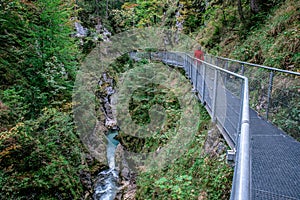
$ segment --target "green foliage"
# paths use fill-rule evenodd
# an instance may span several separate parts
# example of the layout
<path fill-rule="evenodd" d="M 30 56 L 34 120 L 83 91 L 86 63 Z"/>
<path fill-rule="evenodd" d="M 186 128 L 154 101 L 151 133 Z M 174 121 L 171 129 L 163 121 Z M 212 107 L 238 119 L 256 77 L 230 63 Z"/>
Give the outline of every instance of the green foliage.
<path fill-rule="evenodd" d="M 179 4 L 181 5 L 181 9 L 179 9 L 179 11 L 181 15 L 177 20 L 180 22 L 183 22 L 183 30 L 185 33 L 189 33 L 194 32 L 200 29 L 200 28 L 203 24 L 203 20 L 202 19 L 206 8 L 205 1 L 199 0 L 194 1 L 188 0 L 179 0 Z"/>
<path fill-rule="evenodd" d="M 299 50 L 299 39 L 297 36 L 297 31 L 299 27 L 298 19 L 299 1 L 287 0 L 283 3 L 282 1 L 269 1 L 261 2 L 261 11 L 256 14 L 250 13 L 250 8 L 247 2 L 242 0 L 242 4 L 244 20 L 238 18 L 239 14 L 237 6 L 231 2 L 227 1 L 210 4 L 206 9 L 202 17 L 204 25 L 198 33 L 199 42 L 204 46 L 212 53 L 241 60 L 278 68 L 297 71 L 299 64 L 298 54 Z"/>
<path fill-rule="evenodd" d="M 297 9 L 299 9 L 299 3 L 293 4 L 293 1 L 288 1 L 280 7 L 275 7 L 268 16 L 264 16 L 267 20 L 265 24 L 260 24 L 249 32 L 247 39 L 241 41 L 232 53 L 232 56 L 243 60 L 274 67 L 283 69 L 296 70 L 299 65 L 298 58 L 297 59 L 299 37 L 297 37 L 296 30 L 300 27 L 297 19 Z"/>
<path fill-rule="evenodd" d="M 1 7 L 0 17 L 1 25 L 0 42 L 5 45 L 0 47 L 0 63 L 1 79 L 1 89 L 12 88 L 9 90 L 14 90 L 22 97 L 22 103 L 28 106 L 27 112 L 25 116 L 29 118 L 39 113 L 49 102 L 60 101 L 67 98 L 71 98 L 71 93 L 72 83 L 75 77 L 75 72 L 77 68 L 77 58 L 78 52 L 74 41 L 70 36 L 73 30 L 72 24 L 70 20 L 72 13 L 72 7 L 71 0 L 63 3 L 59 0 L 50 1 L 22 2 L 18 0 L 11 0 L 0 5 Z"/>
<path fill-rule="evenodd" d="M 21 93 L 15 90 L 17 89 L 13 88 L 11 89 L 4 90 L 2 94 L 1 93 L 2 99 L 2 101 L 5 102 L 5 105 L 8 106 L 9 110 L 11 115 L 22 116 L 24 116 L 25 115 L 28 108 L 28 106 L 27 105 L 22 102 L 24 102 L 24 98 Z"/>
<path fill-rule="evenodd" d="M 112 12 L 112 23 L 114 28 L 116 32 L 120 32 L 135 27 L 163 26 L 166 27 L 175 28 L 176 24 L 176 20 L 183 23 L 184 25 L 183 31 L 187 33 L 197 30 L 202 23 L 202 18 L 201 20 L 202 13 L 205 9 L 205 5 L 204 1 L 198 0 L 197 1 L 183 0 L 171 2 L 166 0 L 144 1 L 137 0 L 130 2 L 126 2 L 122 5 L 121 9 L 114 9 Z M 175 17 L 178 10 L 180 14 L 180 17 Z"/>
<path fill-rule="evenodd" d="M 145 138 L 138 138 L 122 134 L 120 131 L 119 137 L 123 144 L 126 148 L 131 149 L 136 152 L 148 152 L 155 151 L 158 147 L 166 144 L 170 138 L 176 134 L 176 130 L 179 126 L 178 122 L 180 119 L 181 114 L 181 110 L 180 105 L 178 100 L 172 92 L 171 94 L 168 89 L 156 84 L 152 84 L 150 85 L 146 85 L 133 92 L 131 100 L 129 104 L 129 110 L 133 120 L 136 124 L 143 125 L 149 124 L 151 119 L 150 120 L 149 111 L 153 105 L 158 105 L 162 106 L 165 111 L 166 116 L 165 116 L 163 129 L 152 134 L 151 137 Z"/>
<path fill-rule="evenodd" d="M 39 199 L 46 199 L 55 198 L 68 199 L 70 198 L 79 199 L 83 190 L 82 186 L 79 179 L 79 170 L 85 168 L 81 163 L 81 152 L 83 152 L 79 137 L 74 134 L 74 126 L 72 118 L 69 113 L 64 112 L 53 109 L 44 109 L 42 115 L 35 120 L 28 120 L 23 123 L 19 123 L 9 131 L 0 133 L 0 150 L 1 172 L 0 177 L 1 199 L 26 199 L 30 198 Z"/>
<path fill-rule="evenodd" d="M 231 185 L 232 173 L 232 169 L 226 164 L 225 155 L 218 157 L 212 158 L 202 152 L 204 143 L 206 136 L 206 130 L 210 121 L 210 117 L 204 108 L 199 105 L 201 127 L 181 157 L 174 161 L 164 168 L 159 170 L 153 169 L 149 172 L 142 172 L 138 174 L 137 181 L 137 189 L 136 199 L 195 199 L 201 196 L 211 199 L 224 199 L 229 198 Z M 128 151 L 137 152 L 154 152 L 160 147 L 164 146 L 176 133 L 176 128 L 181 115 L 181 109 L 178 100 L 167 88 L 154 84 L 151 84 L 133 91 L 131 99 L 129 103 L 129 111 L 134 122 L 141 125 L 150 123 L 149 111 L 153 105 L 160 105 L 164 108 L 165 112 L 164 126 L 163 130 L 156 132 L 150 137 L 142 138 L 126 135 L 121 131 L 119 132 L 118 139 L 121 143 Z M 120 58 L 123 65 L 113 63 L 113 69 L 121 73 L 133 66 L 131 62 L 126 60 L 126 56 Z M 148 62 L 146 59 L 134 64 L 137 68 Z M 109 72 L 115 74 L 116 72 Z"/>
<path fill-rule="evenodd" d="M 111 69 L 111 71 L 109 71 L 109 74 L 113 76 L 115 80 L 117 78 L 117 74 L 126 72 L 127 71 L 133 68 L 133 62 L 130 58 L 128 54 L 124 54 L 116 59 L 115 62 L 112 63 L 109 69 Z"/>
<path fill-rule="evenodd" d="M 127 30 L 133 27 L 143 27 L 152 26 L 160 23 L 162 19 L 163 14 L 163 10 L 166 5 L 163 1 L 141 1 L 137 0 L 137 1 L 133 3 L 129 2 L 124 3 L 122 7 L 122 9 L 116 9 L 112 11 L 112 19 L 114 23 L 114 28 L 117 32 Z"/>
<path fill-rule="evenodd" d="M 300 103 L 298 102 L 290 102 L 288 108 L 284 108 L 277 112 L 275 116 L 271 116 L 273 117 L 273 123 L 279 126 L 280 127 L 290 135 L 297 140 L 300 141 L 300 113 L 299 115 Z"/>
<path fill-rule="evenodd" d="M 72 10 L 75 5 L 73 1 L 49 0 L 28 1 L 20 0 L 8 0 L 0 4 L 0 55 L 0 100 L 0 191 L 0 199 L 80 199 L 84 188 L 79 179 L 79 171 L 87 168 L 82 164 L 81 155 L 84 150 L 79 138 L 75 133 L 70 101 L 79 58 L 79 52 L 74 39 L 70 37 L 73 30 L 73 22 L 69 19 L 77 13 Z"/>
<path fill-rule="evenodd" d="M 103 1 L 99 0 L 89 1 L 91 0 L 76 0 L 76 8 L 78 8 L 78 17 L 81 22 L 82 22 L 84 27 L 93 28 L 98 22 L 99 21 L 104 24 L 107 28 L 110 28 L 110 23 L 109 21 L 113 10 L 116 9 L 120 9 L 123 3 L 123 1 L 108 0 Z"/>
<path fill-rule="evenodd" d="M 199 198 L 208 199 L 228 199 L 230 195 L 230 191 L 232 175 L 232 169 L 226 164 L 225 155 L 218 157 L 212 158 L 202 152 L 204 143 L 207 124 L 209 122 L 209 118 L 204 108 L 200 108 L 201 112 L 201 126 L 199 131 L 190 145 L 190 146 L 181 157 L 163 169 L 158 170 L 153 169 L 149 172 L 143 172 L 139 174 L 137 181 L 138 190 L 137 193 L 137 199 L 195 199 Z"/>

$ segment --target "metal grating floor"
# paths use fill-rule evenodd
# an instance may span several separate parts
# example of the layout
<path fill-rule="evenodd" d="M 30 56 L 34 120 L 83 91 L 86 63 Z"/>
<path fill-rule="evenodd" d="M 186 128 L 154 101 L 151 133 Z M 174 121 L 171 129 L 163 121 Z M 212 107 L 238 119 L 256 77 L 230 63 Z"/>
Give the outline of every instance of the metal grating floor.
<path fill-rule="evenodd" d="M 258 117 L 257 113 L 252 110 L 250 112 L 250 122 L 251 146 L 252 188 L 252 199 L 263 200 L 281 200 L 292 199 L 290 200 L 300 199 L 300 143 L 295 140 L 265 120 Z"/>

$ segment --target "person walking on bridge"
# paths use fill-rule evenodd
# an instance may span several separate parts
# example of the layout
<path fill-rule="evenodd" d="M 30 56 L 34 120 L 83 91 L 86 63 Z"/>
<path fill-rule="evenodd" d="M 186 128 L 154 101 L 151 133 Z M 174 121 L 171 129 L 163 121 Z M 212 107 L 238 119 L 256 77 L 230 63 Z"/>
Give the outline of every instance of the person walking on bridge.
<path fill-rule="evenodd" d="M 194 51 L 194 57 L 196 58 L 193 65 L 193 68 L 196 68 L 196 81 L 197 83 L 198 75 L 198 71 L 201 66 L 202 68 L 202 62 L 200 61 L 204 61 L 204 55 L 203 50 L 202 52 L 200 45 L 197 50 Z M 197 88 L 194 86 L 192 90 L 192 92 L 197 92 Z"/>
<path fill-rule="evenodd" d="M 194 51 L 194 57 L 200 60 L 203 60 L 204 62 L 204 54 L 202 50 L 201 51 L 201 47 L 198 47 L 198 49 Z"/>

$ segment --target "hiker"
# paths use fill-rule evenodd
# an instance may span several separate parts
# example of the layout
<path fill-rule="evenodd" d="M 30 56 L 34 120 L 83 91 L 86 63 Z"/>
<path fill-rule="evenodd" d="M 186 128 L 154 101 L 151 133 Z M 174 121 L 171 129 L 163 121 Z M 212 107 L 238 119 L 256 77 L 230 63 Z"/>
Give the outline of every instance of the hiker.
<path fill-rule="evenodd" d="M 198 48 L 198 49 L 194 51 L 194 57 L 200 60 L 204 60 L 204 54 L 202 50 L 201 51 L 201 47 Z"/>

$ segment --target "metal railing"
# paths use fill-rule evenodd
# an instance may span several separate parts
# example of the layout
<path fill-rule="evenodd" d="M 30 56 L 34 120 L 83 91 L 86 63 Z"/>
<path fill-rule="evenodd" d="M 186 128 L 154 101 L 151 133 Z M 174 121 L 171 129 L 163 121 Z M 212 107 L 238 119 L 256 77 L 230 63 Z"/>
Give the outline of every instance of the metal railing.
<path fill-rule="evenodd" d="M 249 88 L 250 106 L 259 113 L 259 115 L 263 117 L 296 139 L 300 141 L 300 101 L 299 103 L 300 95 L 300 73 L 270 67 L 226 58 L 209 55 L 205 55 L 206 58 L 209 62 L 249 78 Z"/>
<path fill-rule="evenodd" d="M 205 104 L 208 111 L 211 116 L 212 121 L 216 122 L 219 128 L 229 145 L 236 149 L 237 155 L 236 155 L 234 175 L 232 187 L 231 199 L 236 199 L 241 200 L 250 199 L 250 147 L 249 124 L 249 106 L 248 83 L 248 79 L 245 77 L 204 61 L 201 61 L 190 56 L 191 55 L 186 55 L 185 61 L 183 66 L 188 76 L 191 80 L 200 100 Z"/>
<path fill-rule="evenodd" d="M 249 99 L 248 78 L 246 77 L 217 66 L 205 61 L 198 60 L 185 53 L 179 52 L 161 52 L 149 53 L 131 52 L 129 57 L 136 59 L 142 58 L 159 60 L 169 65 L 180 66 L 185 70 L 187 76 L 191 81 L 194 87 L 194 91 L 198 97 L 205 106 L 212 119 L 212 121 L 216 123 L 228 143 L 237 153 L 235 161 L 235 167 L 232 188 L 231 199 L 244 200 L 250 199 L 250 147 L 249 124 Z"/>

